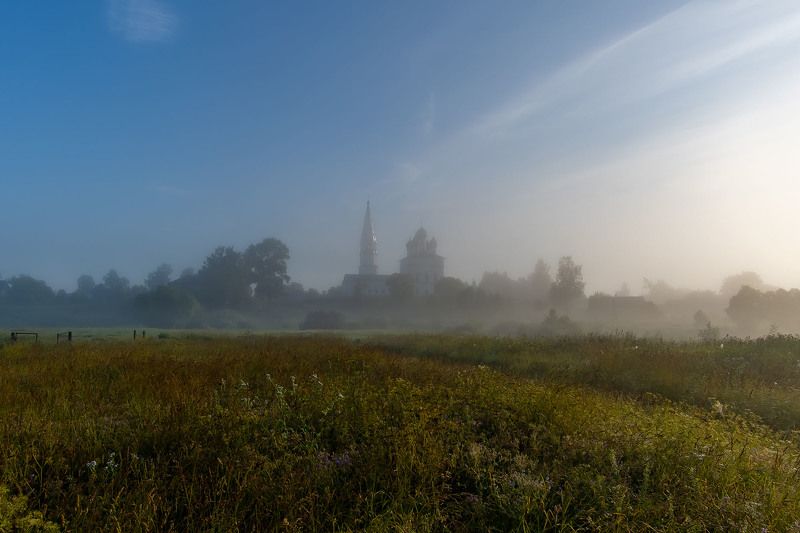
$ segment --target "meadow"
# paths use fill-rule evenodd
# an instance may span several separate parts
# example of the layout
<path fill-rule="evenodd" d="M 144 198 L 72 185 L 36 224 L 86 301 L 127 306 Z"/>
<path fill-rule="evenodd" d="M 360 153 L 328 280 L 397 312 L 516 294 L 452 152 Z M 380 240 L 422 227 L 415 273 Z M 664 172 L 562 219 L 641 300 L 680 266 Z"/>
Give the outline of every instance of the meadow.
<path fill-rule="evenodd" d="M 0 531 L 710 531 L 800 531 L 800 491 L 798 484 L 800 409 L 800 340 L 789 337 L 697 343 L 677 343 L 620 336 L 532 339 L 431 335 L 382 336 L 359 339 L 312 335 L 179 338 L 52 344 L 21 342 L 0 347 Z"/>

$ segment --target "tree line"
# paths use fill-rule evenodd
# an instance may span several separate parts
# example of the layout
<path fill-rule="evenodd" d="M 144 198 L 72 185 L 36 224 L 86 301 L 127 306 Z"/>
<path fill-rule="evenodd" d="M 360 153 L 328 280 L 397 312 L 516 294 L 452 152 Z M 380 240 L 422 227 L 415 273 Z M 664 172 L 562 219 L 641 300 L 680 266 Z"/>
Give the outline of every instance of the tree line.
<path fill-rule="evenodd" d="M 99 282 L 86 273 L 77 279 L 76 288 L 73 292 L 52 289 L 46 282 L 27 275 L 20 275 L 0 280 L 0 304 L 11 306 L 34 306 L 71 305 L 108 312 L 126 312 L 152 321 L 170 323 L 185 319 L 202 307 L 210 309 L 255 309 L 282 294 L 291 280 L 287 272 L 287 264 L 290 257 L 288 247 L 278 239 L 268 238 L 249 246 L 241 252 L 229 246 L 219 246 L 211 252 L 197 271 L 188 267 L 175 278 L 172 266 L 163 263 L 148 274 L 142 285 L 134 285 L 114 269 L 109 270 Z"/>

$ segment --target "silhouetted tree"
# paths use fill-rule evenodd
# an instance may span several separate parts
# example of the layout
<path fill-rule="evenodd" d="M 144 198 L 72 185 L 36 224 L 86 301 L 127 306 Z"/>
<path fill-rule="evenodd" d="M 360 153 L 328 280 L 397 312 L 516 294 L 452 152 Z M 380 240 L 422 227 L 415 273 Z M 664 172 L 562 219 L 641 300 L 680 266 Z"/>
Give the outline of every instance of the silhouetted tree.
<path fill-rule="evenodd" d="M 160 285 L 151 291 L 137 296 L 134 300 L 134 310 L 139 318 L 144 324 L 152 326 L 171 327 L 184 323 L 192 317 L 199 307 L 197 300 L 187 291 L 180 288 L 164 285 Z"/>
<path fill-rule="evenodd" d="M 5 292 L 5 302 L 15 305 L 39 305 L 52 303 L 55 298 L 55 293 L 44 281 L 36 279 L 27 275 L 20 275 L 8 279 L 8 287 Z"/>
<path fill-rule="evenodd" d="M 657 304 L 662 304 L 667 302 L 683 298 L 692 291 L 684 289 L 677 289 L 666 282 L 662 280 L 652 281 L 646 278 L 643 281 L 644 291 L 646 299 Z"/>
<path fill-rule="evenodd" d="M 250 276 L 245 264 L 243 256 L 231 247 L 220 246 L 209 255 L 197 275 L 195 289 L 201 302 L 213 307 L 242 307 L 250 298 L 251 293 L 250 282 Z"/>
<path fill-rule="evenodd" d="M 243 255 L 244 264 L 249 276 L 249 284 L 254 285 L 254 296 L 261 301 L 271 299 L 280 294 L 290 279 L 287 273 L 287 262 L 289 258 L 289 251 L 287 246 L 279 240 L 274 238 L 267 238 L 260 242 L 249 246 Z"/>
<path fill-rule="evenodd" d="M 521 284 L 510 278 L 507 273 L 493 272 L 484 272 L 477 287 L 486 294 L 494 296 L 498 296 L 504 299 L 519 299 L 523 294 Z"/>
<path fill-rule="evenodd" d="M 145 284 L 146 288 L 152 291 L 159 287 L 169 285 L 173 271 L 173 269 L 169 264 L 163 263 L 156 268 L 153 272 L 149 273 L 145 280 Z"/>
<path fill-rule="evenodd" d="M 555 281 L 553 283 L 550 290 L 550 300 L 553 305 L 561 309 L 568 309 L 578 301 L 584 298 L 584 289 L 585 285 L 582 275 L 582 267 L 574 263 L 573 259 L 569 256 L 560 258 Z"/>
<path fill-rule="evenodd" d="M 541 259 L 539 259 L 536 264 L 533 271 L 528 277 L 528 281 L 530 288 L 532 299 L 536 302 L 543 303 L 548 300 L 550 290 L 553 281 L 550 272 L 550 266 Z"/>
<path fill-rule="evenodd" d="M 758 291 L 763 291 L 771 289 L 766 286 L 760 276 L 756 272 L 749 271 L 734 275 L 725 278 L 719 290 L 720 295 L 726 298 L 730 298 L 738 293 L 743 286 L 748 286 Z"/>
<path fill-rule="evenodd" d="M 707 314 L 703 310 L 699 310 L 693 315 L 693 319 L 695 326 L 700 328 L 704 327 L 708 324 L 710 324 L 710 320 Z"/>
<path fill-rule="evenodd" d="M 451 304 L 457 303 L 461 294 L 469 288 L 469 286 L 461 280 L 454 277 L 444 277 L 437 282 L 434 288 L 434 297 L 442 303 Z"/>
<path fill-rule="evenodd" d="M 759 321 L 765 317 L 764 301 L 763 294 L 757 290 L 748 286 L 743 286 L 730 300 L 729 305 L 726 311 L 729 317 L 740 327 L 746 330 L 753 330 L 757 325 Z"/>
<path fill-rule="evenodd" d="M 387 279 L 386 284 L 388 288 L 390 296 L 393 300 L 400 302 L 410 300 L 414 295 L 414 281 L 410 275 L 402 273 L 393 273 Z"/>
<path fill-rule="evenodd" d="M 103 278 L 103 286 L 109 291 L 116 294 L 122 295 L 130 288 L 130 283 L 128 279 L 119 275 L 115 269 L 111 269 Z"/>
<path fill-rule="evenodd" d="M 90 297 L 92 293 L 96 286 L 96 282 L 92 276 L 87 274 L 85 274 L 80 276 L 77 280 L 77 286 L 76 295 L 86 298 Z"/>

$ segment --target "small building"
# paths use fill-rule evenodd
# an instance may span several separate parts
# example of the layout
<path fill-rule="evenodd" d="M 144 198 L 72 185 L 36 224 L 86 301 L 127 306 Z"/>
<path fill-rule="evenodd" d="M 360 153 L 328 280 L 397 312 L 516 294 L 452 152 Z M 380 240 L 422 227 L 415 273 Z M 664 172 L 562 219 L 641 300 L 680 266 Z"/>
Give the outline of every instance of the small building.
<path fill-rule="evenodd" d="M 444 277 L 444 258 L 437 254 L 437 243 L 435 238 L 429 239 L 425 228 L 420 228 L 406 246 L 408 255 L 400 261 L 400 273 L 408 275 L 414 281 L 415 295 L 420 296 L 433 294 L 436 283 Z"/>

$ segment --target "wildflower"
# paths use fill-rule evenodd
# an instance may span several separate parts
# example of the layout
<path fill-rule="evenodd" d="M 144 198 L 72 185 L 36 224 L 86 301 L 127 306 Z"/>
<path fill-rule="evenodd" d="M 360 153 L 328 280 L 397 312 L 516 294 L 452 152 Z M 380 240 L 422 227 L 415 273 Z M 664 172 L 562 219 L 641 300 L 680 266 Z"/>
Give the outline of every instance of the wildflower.
<path fill-rule="evenodd" d="M 91 471 L 94 472 L 97 466 L 97 461 L 95 460 L 93 460 L 86 463 L 85 466 L 87 468 Z"/>

